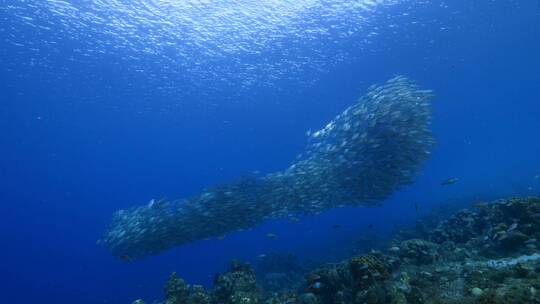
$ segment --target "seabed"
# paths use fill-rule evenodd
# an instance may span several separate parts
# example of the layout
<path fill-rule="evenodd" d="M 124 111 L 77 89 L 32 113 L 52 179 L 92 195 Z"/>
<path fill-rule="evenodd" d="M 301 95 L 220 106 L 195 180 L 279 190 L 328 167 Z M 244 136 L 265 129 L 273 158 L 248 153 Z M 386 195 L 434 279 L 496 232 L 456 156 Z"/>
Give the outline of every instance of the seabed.
<path fill-rule="evenodd" d="M 399 304 L 425 303 L 429 304 L 478 303 L 513 304 L 540 303 L 540 253 L 538 249 L 540 236 L 540 197 L 507 198 L 489 202 L 471 202 L 470 207 L 451 214 L 432 213 L 419 220 L 414 228 L 396 231 L 382 248 L 374 248 L 337 263 L 322 264 L 306 270 L 292 255 L 278 254 L 266 256 L 256 268 L 237 260 L 232 261 L 228 270 L 215 276 L 213 287 L 207 290 L 197 285 L 189 285 L 172 272 L 164 287 L 165 301 L 153 303 L 178 304 L 282 304 L 286 303 L 303 304 L 380 304 L 384 303 Z M 133 303 L 144 303 L 141 299 Z"/>

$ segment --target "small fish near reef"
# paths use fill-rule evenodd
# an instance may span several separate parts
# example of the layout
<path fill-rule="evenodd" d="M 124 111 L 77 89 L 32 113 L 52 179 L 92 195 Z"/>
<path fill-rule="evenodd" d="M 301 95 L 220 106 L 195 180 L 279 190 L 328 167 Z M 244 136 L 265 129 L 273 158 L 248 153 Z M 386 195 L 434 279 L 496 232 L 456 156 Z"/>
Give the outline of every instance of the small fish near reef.
<path fill-rule="evenodd" d="M 441 183 L 442 186 L 446 186 L 454 184 L 458 182 L 460 180 L 457 178 L 450 178 L 442 182 Z"/>

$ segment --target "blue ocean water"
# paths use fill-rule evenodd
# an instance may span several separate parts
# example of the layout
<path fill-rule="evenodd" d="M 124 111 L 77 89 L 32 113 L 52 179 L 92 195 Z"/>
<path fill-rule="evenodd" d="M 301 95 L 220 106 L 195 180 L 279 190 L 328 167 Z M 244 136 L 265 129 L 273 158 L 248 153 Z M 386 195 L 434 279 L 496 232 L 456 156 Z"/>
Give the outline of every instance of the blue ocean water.
<path fill-rule="evenodd" d="M 1 0 L 0 5 L 0 157 L 0 243 L 0 294 L 4 303 L 129 303 L 136 298 L 159 299 L 166 276 L 173 270 L 191 283 L 210 285 L 215 272 L 222 271 L 232 257 L 254 262 L 258 255 L 274 251 L 292 252 L 306 259 L 335 259 L 345 254 L 354 239 L 368 235 L 385 235 L 397 224 L 411 224 L 416 220 L 415 201 L 424 211 L 435 203 L 474 196 L 540 195 L 539 89 L 540 80 L 540 4 L 536 1 L 318 1 L 263 1 L 255 5 L 247 1 L 187 1 L 155 0 L 121 1 Z M 373 83 L 380 83 L 396 75 L 406 75 L 435 92 L 432 127 L 437 143 L 431 158 L 423 166 L 413 184 L 395 193 L 381 207 L 335 209 L 291 223 L 284 220 L 267 222 L 250 231 L 234 233 L 221 240 L 200 241 L 131 263 L 119 261 L 95 243 L 107 226 L 114 211 L 164 197 L 173 199 L 195 195 L 206 187 L 252 172 L 271 173 L 287 167 L 306 144 L 305 131 L 319 128 L 350 105 Z M 439 183 L 453 176 L 460 181 L 446 188 Z M 277 240 L 265 237 L 268 232 L 278 235 Z"/>

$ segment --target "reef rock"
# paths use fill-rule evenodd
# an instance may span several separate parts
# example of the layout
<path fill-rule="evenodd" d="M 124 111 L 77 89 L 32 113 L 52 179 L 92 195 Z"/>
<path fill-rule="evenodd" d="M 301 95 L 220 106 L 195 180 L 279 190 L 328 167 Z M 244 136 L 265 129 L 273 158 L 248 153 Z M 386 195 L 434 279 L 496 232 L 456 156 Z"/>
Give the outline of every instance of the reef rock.
<path fill-rule="evenodd" d="M 187 302 L 189 292 L 188 287 L 182 279 L 177 277 L 176 273 L 174 271 L 169 277 L 167 281 L 164 289 L 166 298 L 165 304 L 183 304 Z"/>
<path fill-rule="evenodd" d="M 228 271 L 222 274 L 218 274 L 214 280 L 213 297 L 213 302 L 221 304 L 255 304 L 259 303 L 259 288 L 257 284 L 255 273 L 249 265 L 236 260 L 233 260 Z"/>
<path fill-rule="evenodd" d="M 401 242 L 400 246 L 399 255 L 401 258 L 415 264 L 429 264 L 434 262 L 438 257 L 437 249 L 438 245 L 434 243 L 425 240 L 419 239 L 412 239 Z"/>

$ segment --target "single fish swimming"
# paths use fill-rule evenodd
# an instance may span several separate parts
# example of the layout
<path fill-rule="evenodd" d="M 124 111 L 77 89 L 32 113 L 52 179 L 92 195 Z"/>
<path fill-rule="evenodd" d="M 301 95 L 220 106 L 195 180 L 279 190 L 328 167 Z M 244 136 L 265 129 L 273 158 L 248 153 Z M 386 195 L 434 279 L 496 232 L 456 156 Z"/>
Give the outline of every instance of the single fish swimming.
<path fill-rule="evenodd" d="M 278 236 L 276 234 L 272 233 L 267 233 L 266 236 L 267 237 L 271 239 L 277 239 Z"/>
<path fill-rule="evenodd" d="M 450 178 L 442 182 L 441 183 L 442 186 L 446 186 L 454 184 L 458 182 L 460 180 L 457 178 Z"/>

